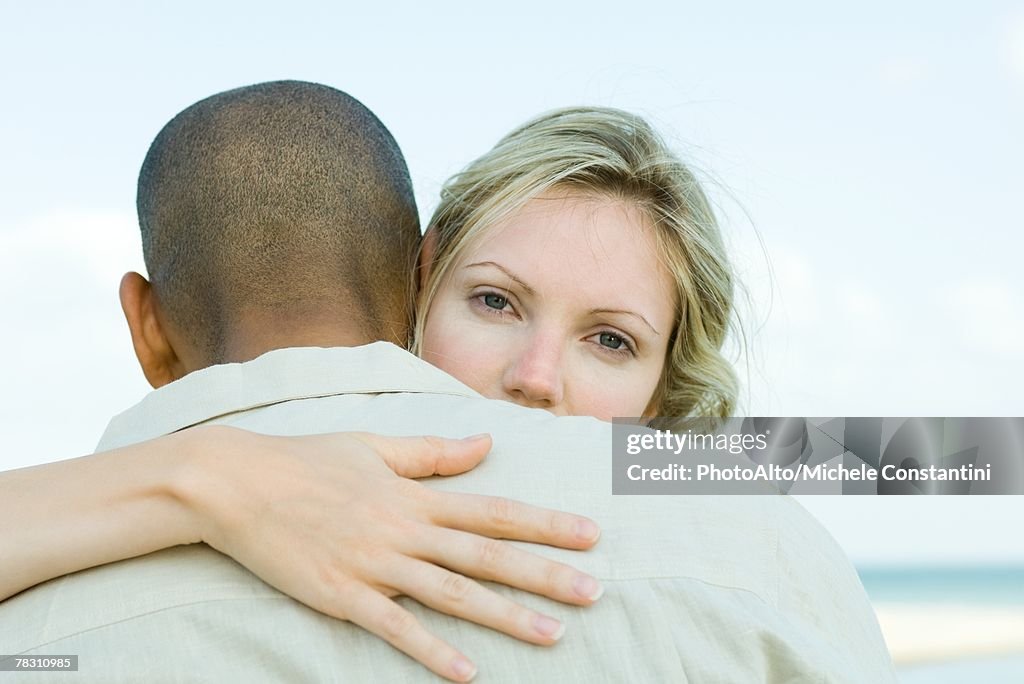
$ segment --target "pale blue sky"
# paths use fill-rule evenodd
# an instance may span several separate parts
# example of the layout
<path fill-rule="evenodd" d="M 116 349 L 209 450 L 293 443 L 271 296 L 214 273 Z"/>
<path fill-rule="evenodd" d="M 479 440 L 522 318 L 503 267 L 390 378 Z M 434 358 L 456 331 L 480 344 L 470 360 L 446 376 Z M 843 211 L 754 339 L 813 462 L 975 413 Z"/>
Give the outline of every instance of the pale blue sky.
<path fill-rule="evenodd" d="M 452 3 L 396 3 L 371 9 L 334 3 L 176 3 L 159 9 L 132 3 L 39 3 L 6 8 L 0 23 L 3 99 L 0 115 L 0 285 L 5 293 L 3 426 L 6 443 L 0 469 L 88 453 L 110 415 L 135 402 L 145 390 L 116 302 L 120 273 L 142 267 L 133 212 L 136 173 L 153 135 L 180 109 L 219 90 L 276 78 L 302 78 L 340 87 L 365 101 L 391 129 L 407 154 L 423 215 L 430 214 L 439 183 L 517 124 L 546 109 L 580 103 L 612 105 L 645 113 L 713 183 L 729 239 L 753 295 L 755 338 L 747 408 L 756 415 L 1024 415 L 1024 281 L 1019 264 L 1024 245 L 1019 197 L 1024 186 L 1024 10 L 1004 2 L 967 10 L 926 3 L 863 2 L 843 9 L 814 3 L 521 3 L 496 8 Z M 1024 515 L 1024 498 L 961 501 L 808 500 L 857 561 L 1024 558 L 1024 547 L 1010 547 L 989 528 L 989 521 Z M 771 290 L 754 230 L 760 233 L 776 273 Z M 913 545 L 893 530 L 913 523 L 922 531 Z"/>

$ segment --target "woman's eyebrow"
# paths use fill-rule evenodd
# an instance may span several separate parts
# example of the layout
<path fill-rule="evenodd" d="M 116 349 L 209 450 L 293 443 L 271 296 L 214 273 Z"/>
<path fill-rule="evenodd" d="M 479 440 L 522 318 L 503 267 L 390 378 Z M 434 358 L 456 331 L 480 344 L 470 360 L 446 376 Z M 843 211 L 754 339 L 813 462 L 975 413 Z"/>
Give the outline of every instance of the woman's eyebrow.
<path fill-rule="evenodd" d="M 590 315 L 605 314 L 621 314 L 631 316 L 637 318 L 649 327 L 656 335 L 660 336 L 661 334 L 658 330 L 653 327 L 647 319 L 640 314 L 632 311 L 611 309 L 594 309 L 590 311 Z"/>
<path fill-rule="evenodd" d="M 535 294 L 534 290 L 530 287 L 511 271 L 497 263 L 492 261 L 485 261 L 467 265 L 465 268 L 470 268 L 474 267 L 487 266 L 495 267 L 501 271 L 514 282 L 520 286 L 525 292 L 531 295 Z"/>

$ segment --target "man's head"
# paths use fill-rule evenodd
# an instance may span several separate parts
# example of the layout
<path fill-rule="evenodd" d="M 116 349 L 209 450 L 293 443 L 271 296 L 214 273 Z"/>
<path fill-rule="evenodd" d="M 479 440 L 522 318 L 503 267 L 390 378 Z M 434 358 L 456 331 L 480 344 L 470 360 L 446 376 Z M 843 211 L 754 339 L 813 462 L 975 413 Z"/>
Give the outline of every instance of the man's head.
<path fill-rule="evenodd" d="M 312 83 L 283 81 L 254 85 L 217 94 L 187 108 L 168 123 L 152 143 L 139 176 L 137 206 L 149 282 L 135 273 L 124 276 L 120 295 L 138 358 L 151 385 L 159 386 L 206 365 L 249 359 L 277 347 L 351 345 L 383 339 L 404 343 L 409 320 L 409 277 L 420 232 L 409 174 L 397 144 L 379 120 L 357 100 L 335 89 Z"/>

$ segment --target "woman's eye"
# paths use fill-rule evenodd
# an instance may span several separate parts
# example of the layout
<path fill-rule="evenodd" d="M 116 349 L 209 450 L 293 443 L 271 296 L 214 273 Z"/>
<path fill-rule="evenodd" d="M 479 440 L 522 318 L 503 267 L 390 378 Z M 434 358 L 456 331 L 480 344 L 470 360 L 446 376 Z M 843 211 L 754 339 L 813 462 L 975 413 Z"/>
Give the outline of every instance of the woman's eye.
<path fill-rule="evenodd" d="M 507 306 L 508 302 L 507 298 L 496 294 L 487 294 L 482 297 L 484 302 L 487 307 L 498 310 L 502 310 Z"/>
<path fill-rule="evenodd" d="M 612 332 L 605 331 L 593 335 L 588 338 L 591 342 L 596 344 L 607 353 L 618 357 L 627 358 L 636 356 L 636 348 L 631 340 L 623 335 Z"/>
<path fill-rule="evenodd" d="M 626 344 L 624 340 L 620 336 L 608 332 L 604 333 L 601 333 L 599 338 L 600 344 L 613 350 L 618 350 L 623 348 Z"/>

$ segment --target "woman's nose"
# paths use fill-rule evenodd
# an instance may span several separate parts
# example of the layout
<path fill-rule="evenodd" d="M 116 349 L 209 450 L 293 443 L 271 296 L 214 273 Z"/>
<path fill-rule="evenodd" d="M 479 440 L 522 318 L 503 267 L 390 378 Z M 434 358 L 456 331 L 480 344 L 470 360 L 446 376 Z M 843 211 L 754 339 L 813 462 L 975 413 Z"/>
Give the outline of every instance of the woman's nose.
<path fill-rule="evenodd" d="M 557 343 L 540 335 L 536 335 L 529 338 L 517 358 L 513 359 L 505 372 L 503 381 L 505 393 L 515 402 L 529 407 L 551 409 L 560 405 L 564 397 L 562 358 L 562 351 Z"/>

